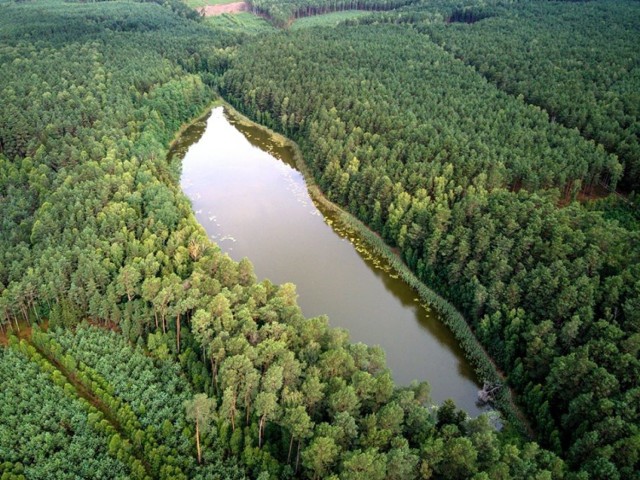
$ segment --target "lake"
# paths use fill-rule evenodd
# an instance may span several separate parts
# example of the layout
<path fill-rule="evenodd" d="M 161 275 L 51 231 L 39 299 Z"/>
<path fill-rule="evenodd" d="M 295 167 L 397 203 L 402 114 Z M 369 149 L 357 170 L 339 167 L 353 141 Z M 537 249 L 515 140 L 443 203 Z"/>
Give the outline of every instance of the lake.
<path fill-rule="evenodd" d="M 450 331 L 441 322 L 437 313 L 422 305 L 416 293 L 390 270 L 385 261 L 370 253 L 360 238 L 330 212 L 319 209 L 311 199 L 302 174 L 295 168 L 293 151 L 264 130 L 234 117 L 222 107 L 215 107 L 207 117 L 188 128 L 176 143 L 170 155 L 182 158 L 181 188 L 191 201 L 197 219 L 203 225 L 211 239 L 237 261 L 247 256 L 253 264 L 258 278 L 267 278 L 276 283 L 292 282 L 297 285 L 298 302 L 306 317 L 328 314 L 331 325 L 349 329 L 351 341 L 383 346 L 395 382 L 404 386 L 415 379 L 429 381 L 433 400 L 438 403 L 450 397 L 473 417 L 483 411 L 476 403 L 479 381 Z"/>

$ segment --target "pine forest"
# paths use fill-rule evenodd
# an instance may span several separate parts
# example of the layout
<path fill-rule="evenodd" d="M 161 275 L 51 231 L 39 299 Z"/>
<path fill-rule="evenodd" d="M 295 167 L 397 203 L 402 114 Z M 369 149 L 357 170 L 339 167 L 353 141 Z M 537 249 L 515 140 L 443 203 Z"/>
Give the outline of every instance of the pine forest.
<path fill-rule="evenodd" d="M 0 0 L 0 479 L 433 479 L 640 480 L 640 2 L 633 0 L 251 0 L 233 4 L 220 0 Z M 235 259 L 200 223 L 181 185 L 182 157 L 168 153 L 190 125 L 219 105 L 285 139 L 295 151 L 314 201 L 338 210 L 371 251 L 387 256 L 389 268 L 438 314 L 482 386 L 488 412 L 472 416 L 452 400 L 436 403 L 427 377 L 406 385 L 396 382 L 383 348 L 357 341 L 329 315 L 305 316 L 295 284 L 265 279 L 249 258 Z M 367 311 L 356 316 L 366 325 Z"/>

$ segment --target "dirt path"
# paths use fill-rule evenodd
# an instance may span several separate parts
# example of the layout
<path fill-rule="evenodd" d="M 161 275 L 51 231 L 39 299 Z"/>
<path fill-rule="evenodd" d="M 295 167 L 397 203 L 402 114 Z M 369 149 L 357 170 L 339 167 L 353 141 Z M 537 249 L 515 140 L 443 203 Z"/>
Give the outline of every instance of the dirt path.
<path fill-rule="evenodd" d="M 16 336 L 20 339 L 24 339 L 28 341 L 31 337 L 32 329 L 32 325 L 23 320 L 19 320 L 17 325 L 11 324 L 0 329 L 0 346 L 4 347 L 8 346 L 8 337 L 12 334 Z M 40 329 L 45 332 L 48 330 L 49 320 L 44 320 L 39 325 Z"/>
<path fill-rule="evenodd" d="M 62 374 L 74 388 L 78 396 L 83 398 L 104 415 L 104 417 L 118 433 L 121 437 L 127 439 L 134 447 L 132 450 L 133 455 L 139 460 L 144 467 L 148 476 L 153 478 L 152 471 L 149 461 L 145 456 L 142 447 L 135 446 L 134 440 L 128 436 L 126 432 L 112 411 L 94 392 L 91 388 L 80 380 L 75 374 L 70 371 L 56 359 L 49 356 L 46 352 L 30 341 L 30 338 L 25 338 L 30 345 L 34 347 L 39 354 Z"/>
<path fill-rule="evenodd" d="M 220 15 L 226 13 L 234 13 L 245 12 L 249 10 L 247 2 L 242 1 L 240 2 L 236 2 L 224 4 L 216 5 L 211 5 L 198 8 L 197 11 L 202 14 L 206 17 Z"/>

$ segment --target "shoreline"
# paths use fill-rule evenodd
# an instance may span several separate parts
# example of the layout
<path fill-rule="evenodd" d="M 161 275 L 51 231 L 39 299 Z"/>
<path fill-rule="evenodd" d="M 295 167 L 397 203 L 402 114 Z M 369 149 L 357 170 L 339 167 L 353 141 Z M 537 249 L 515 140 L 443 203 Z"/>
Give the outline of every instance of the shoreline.
<path fill-rule="evenodd" d="M 222 106 L 235 121 L 264 131 L 280 144 L 292 148 L 295 166 L 303 176 L 309 195 L 318 208 L 330 211 L 348 228 L 352 229 L 362 240 L 372 254 L 384 260 L 390 267 L 418 296 L 422 302 L 437 310 L 440 315 L 442 323 L 450 330 L 463 352 L 465 358 L 469 361 L 480 381 L 499 382 L 506 387 L 505 378 L 473 333 L 462 315 L 455 307 L 418 279 L 394 250 L 386 244 L 379 235 L 355 217 L 328 199 L 317 185 L 305 162 L 301 151 L 297 143 L 289 138 L 265 126 L 255 122 L 243 114 L 221 97 L 211 103 L 203 113 L 181 128 L 180 133 L 206 115 L 211 109 Z M 535 436 L 526 418 L 514 402 L 513 392 L 508 388 L 502 388 L 492 404 L 516 431 L 531 438 Z M 176 134 L 172 146 L 180 135 Z"/>

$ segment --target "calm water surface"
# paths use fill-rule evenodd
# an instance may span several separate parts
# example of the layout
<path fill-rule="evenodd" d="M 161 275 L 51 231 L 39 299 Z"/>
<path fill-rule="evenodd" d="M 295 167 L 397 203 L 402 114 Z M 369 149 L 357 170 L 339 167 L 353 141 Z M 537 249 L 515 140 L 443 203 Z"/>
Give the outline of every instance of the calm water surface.
<path fill-rule="evenodd" d="M 478 388 L 478 380 L 450 332 L 440 322 L 437 315 L 420 305 L 415 292 L 362 248 L 362 243 L 331 214 L 319 210 L 309 197 L 303 177 L 292 165 L 293 155 L 289 147 L 282 146 L 261 129 L 243 124 L 226 114 L 222 107 L 216 107 L 208 118 L 190 127 L 175 146 L 172 155 L 183 157 L 181 186 L 191 201 L 197 218 L 213 240 L 234 259 L 239 260 L 246 256 L 253 262 L 258 278 L 268 278 L 275 283 L 291 282 L 297 285 L 298 301 L 306 317 L 328 314 L 331 325 L 348 328 L 352 341 L 381 345 L 386 352 L 388 364 L 397 383 L 406 385 L 415 379 L 428 380 L 432 388 L 432 398 L 439 403 L 449 397 L 473 416 L 481 411 L 475 403 Z"/>

